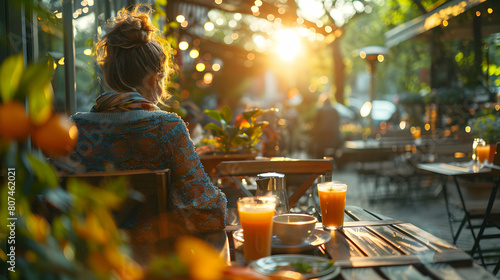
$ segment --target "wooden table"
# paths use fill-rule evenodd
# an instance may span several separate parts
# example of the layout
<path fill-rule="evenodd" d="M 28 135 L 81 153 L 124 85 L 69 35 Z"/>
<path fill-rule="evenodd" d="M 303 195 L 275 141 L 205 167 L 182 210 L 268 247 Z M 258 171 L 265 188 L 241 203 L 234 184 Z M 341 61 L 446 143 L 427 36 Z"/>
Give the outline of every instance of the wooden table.
<path fill-rule="evenodd" d="M 482 267 L 474 263 L 469 255 L 452 245 L 409 223 L 388 218 L 371 212 L 355 206 L 346 206 L 344 229 L 340 231 L 332 231 L 330 241 L 311 250 L 300 253 L 304 254 L 324 257 L 334 259 L 336 264 L 341 267 L 341 274 L 333 279 L 497 279 Z M 232 248 L 231 257 L 232 265 L 243 265 L 242 243 L 235 240 L 229 240 Z M 229 234 L 238 228 L 236 224 L 227 228 Z"/>
<path fill-rule="evenodd" d="M 472 143 L 470 142 L 458 141 L 454 139 L 446 139 L 424 138 L 419 140 L 407 139 L 386 139 L 382 138 L 379 140 L 372 139 L 364 140 L 357 140 L 347 141 L 344 143 L 343 154 L 343 159 L 347 161 L 374 161 L 378 162 L 392 159 L 396 155 L 405 152 L 414 152 L 418 151 L 424 154 L 434 154 L 444 156 L 455 155 L 456 152 L 459 152 L 466 156 L 472 152 Z"/>

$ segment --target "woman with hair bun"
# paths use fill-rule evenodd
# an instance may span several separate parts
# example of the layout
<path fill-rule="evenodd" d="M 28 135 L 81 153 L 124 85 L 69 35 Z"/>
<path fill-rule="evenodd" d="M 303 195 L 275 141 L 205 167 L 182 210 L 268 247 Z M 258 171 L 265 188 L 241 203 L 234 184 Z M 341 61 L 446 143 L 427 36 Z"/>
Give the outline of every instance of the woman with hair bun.
<path fill-rule="evenodd" d="M 168 70 L 170 48 L 163 43 L 158 29 L 153 26 L 149 16 L 151 8 L 145 5 L 139 5 L 130 10 L 122 9 L 113 20 L 107 22 L 110 29 L 96 45 L 97 62 L 102 68 L 104 80 L 110 91 L 99 96 L 90 112 L 74 114 L 71 119 L 77 124 L 79 135 L 78 143 L 71 157 L 79 164 L 75 170 L 92 171 L 125 170 L 147 169 L 152 170 L 171 169 L 171 182 L 168 198 L 170 211 L 168 231 L 173 235 L 200 233 L 224 229 L 227 213 L 227 201 L 225 195 L 213 185 L 204 170 L 184 123 L 178 115 L 159 110 L 156 104 L 167 96 L 164 86 Z M 143 246 L 158 239 L 150 228 L 158 217 L 154 217 L 154 204 L 149 201 L 145 202 L 127 224 L 122 226 L 129 230 L 133 248 L 142 250 Z"/>

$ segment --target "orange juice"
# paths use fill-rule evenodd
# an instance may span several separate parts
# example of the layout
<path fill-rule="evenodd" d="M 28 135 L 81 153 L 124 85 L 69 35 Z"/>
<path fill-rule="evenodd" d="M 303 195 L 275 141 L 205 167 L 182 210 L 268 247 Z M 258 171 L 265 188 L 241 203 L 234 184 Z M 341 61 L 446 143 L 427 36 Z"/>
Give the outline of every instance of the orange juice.
<path fill-rule="evenodd" d="M 247 264 L 254 260 L 271 255 L 272 225 L 272 219 L 275 213 L 275 199 L 271 197 L 246 197 L 238 200 L 238 210 L 240 222 L 243 230 L 244 246 L 244 253 Z M 256 202 L 258 199 L 260 203 Z"/>
<path fill-rule="evenodd" d="M 485 159 L 488 159 L 489 157 L 490 150 L 490 146 L 488 145 L 484 146 L 478 146 L 476 147 L 477 155 L 478 159 L 480 163 L 484 163 Z"/>
<path fill-rule="evenodd" d="M 327 229 L 334 229 L 341 228 L 343 225 L 346 194 L 347 185 L 345 183 L 331 182 L 327 182 L 318 184 L 318 191 L 321 211 L 323 227 Z"/>

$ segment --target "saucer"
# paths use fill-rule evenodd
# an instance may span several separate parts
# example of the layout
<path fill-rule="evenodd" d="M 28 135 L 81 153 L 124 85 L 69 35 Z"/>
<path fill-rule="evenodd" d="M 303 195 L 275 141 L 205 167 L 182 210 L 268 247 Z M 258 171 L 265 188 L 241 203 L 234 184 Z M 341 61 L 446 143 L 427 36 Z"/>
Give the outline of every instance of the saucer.
<path fill-rule="evenodd" d="M 314 229 L 312 233 L 303 243 L 290 245 L 282 243 L 281 241 L 277 236 L 273 235 L 271 245 L 273 253 L 295 253 L 314 249 L 314 247 L 318 246 L 327 242 L 331 239 L 331 233 L 318 229 Z M 243 230 L 241 229 L 233 232 L 233 236 L 236 241 L 244 242 L 243 234 Z"/>

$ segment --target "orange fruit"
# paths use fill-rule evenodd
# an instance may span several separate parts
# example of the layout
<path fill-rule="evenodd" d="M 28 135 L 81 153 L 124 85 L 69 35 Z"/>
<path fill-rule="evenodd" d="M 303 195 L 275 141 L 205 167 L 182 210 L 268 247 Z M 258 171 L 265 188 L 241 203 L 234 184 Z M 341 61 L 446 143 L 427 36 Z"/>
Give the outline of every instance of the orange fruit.
<path fill-rule="evenodd" d="M 248 267 L 229 266 L 224 270 L 223 275 L 223 279 L 226 280 L 269 280 L 272 279 L 268 276 L 261 274 L 254 270 Z"/>
<path fill-rule="evenodd" d="M 224 268 L 225 269 L 226 265 L 222 258 L 220 257 L 218 252 L 206 242 L 196 237 L 190 236 L 181 236 L 176 243 L 176 251 L 177 255 L 182 262 L 187 265 L 191 278 L 198 280 L 216 280 L 221 279 Z"/>
<path fill-rule="evenodd" d="M 63 114 L 57 113 L 50 117 L 48 121 L 39 126 L 35 126 L 33 130 L 32 136 L 34 144 L 49 156 L 58 156 L 65 155 L 73 150 L 76 144 L 78 132 L 76 125 Z"/>
<path fill-rule="evenodd" d="M 0 136 L 7 140 L 25 140 L 28 138 L 30 130 L 30 121 L 26 113 L 25 107 L 22 103 L 15 101 L 12 101 L 0 104 Z"/>

